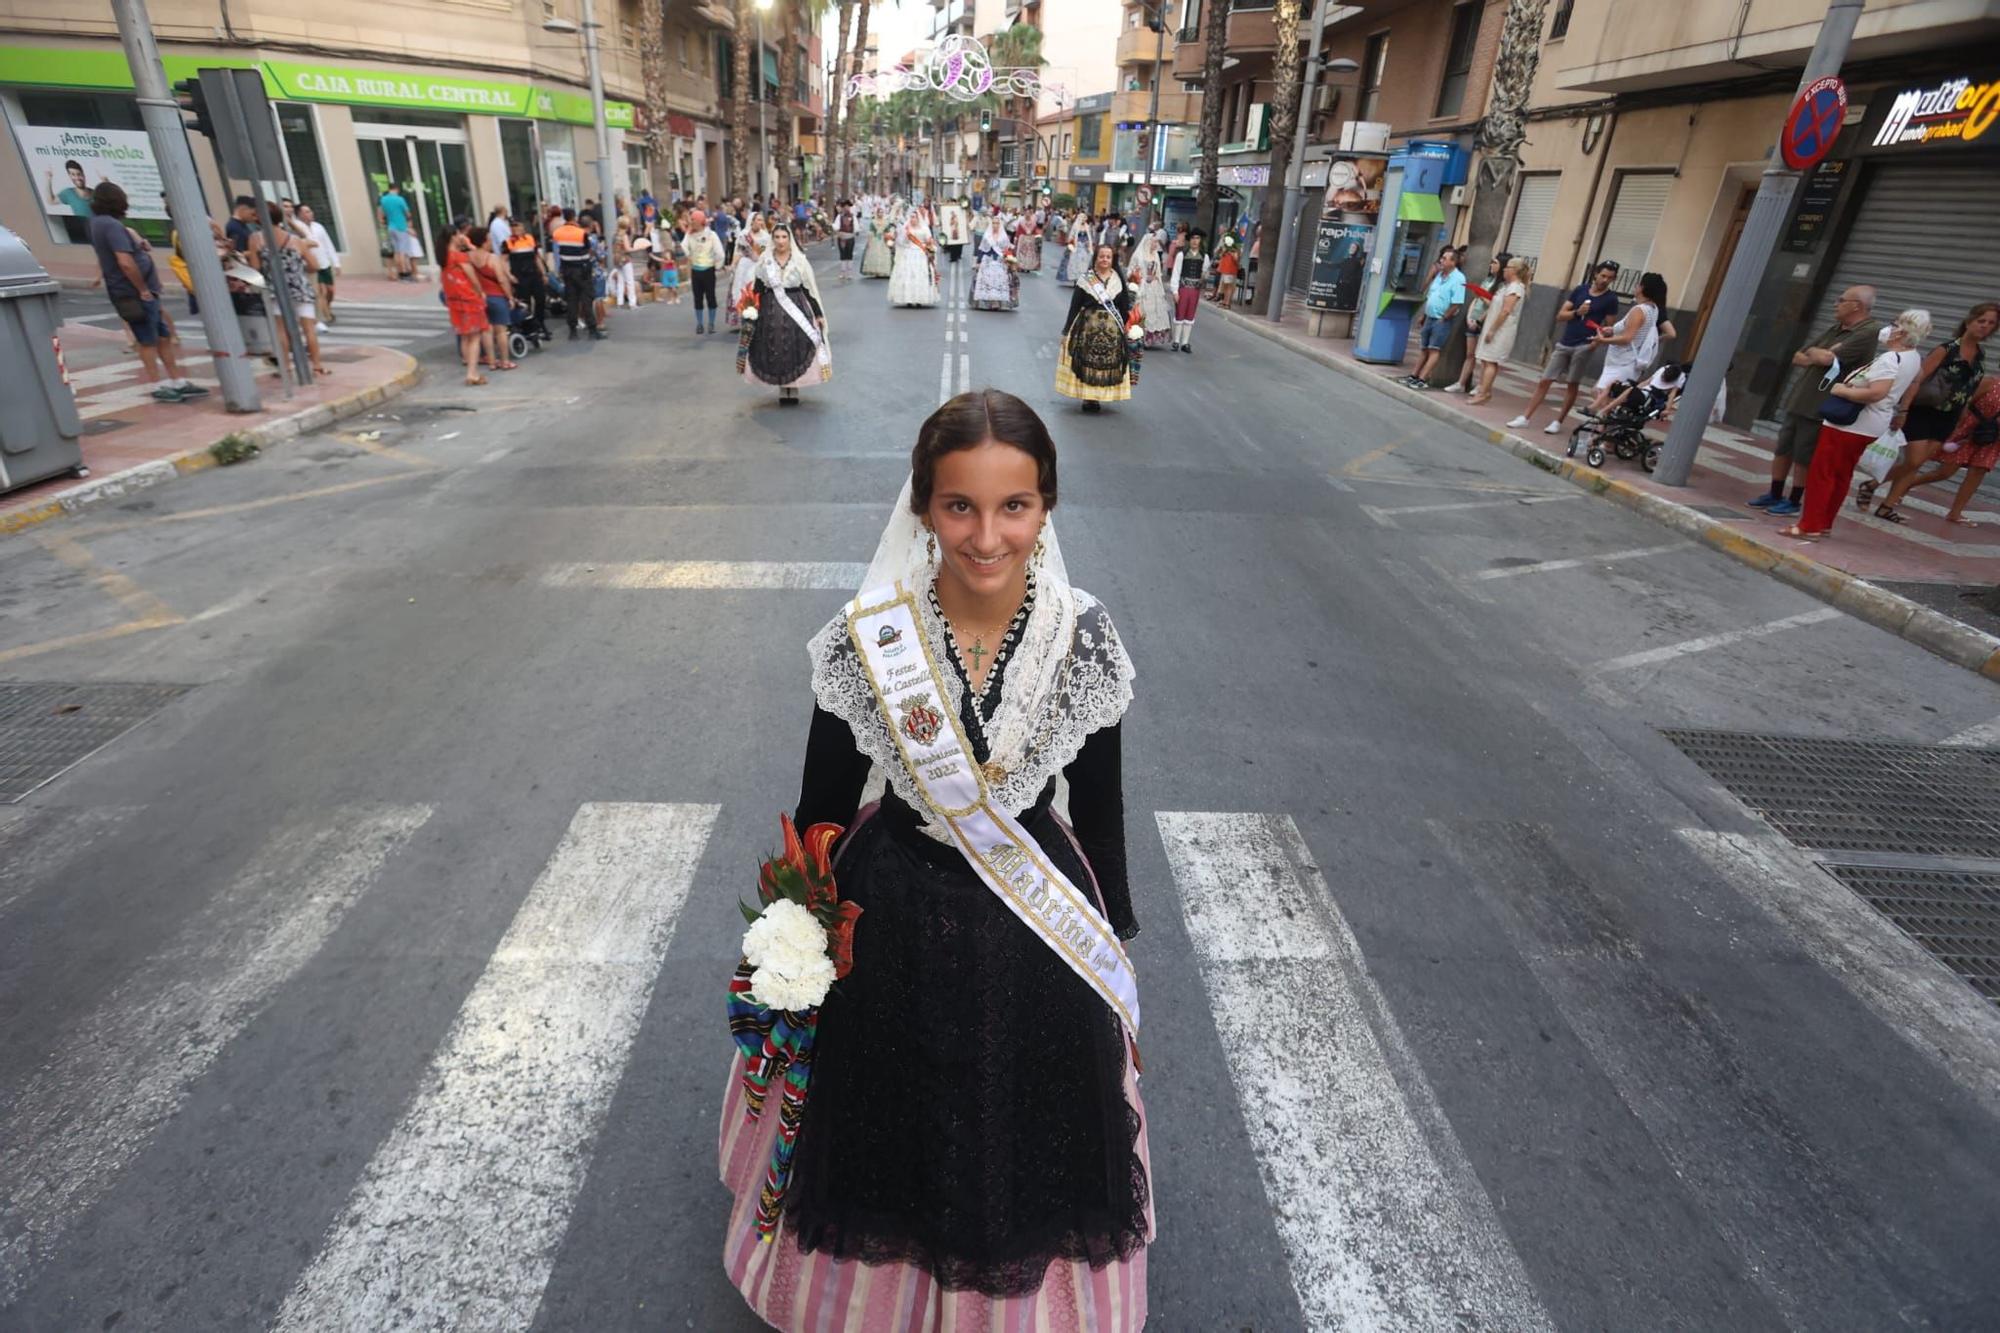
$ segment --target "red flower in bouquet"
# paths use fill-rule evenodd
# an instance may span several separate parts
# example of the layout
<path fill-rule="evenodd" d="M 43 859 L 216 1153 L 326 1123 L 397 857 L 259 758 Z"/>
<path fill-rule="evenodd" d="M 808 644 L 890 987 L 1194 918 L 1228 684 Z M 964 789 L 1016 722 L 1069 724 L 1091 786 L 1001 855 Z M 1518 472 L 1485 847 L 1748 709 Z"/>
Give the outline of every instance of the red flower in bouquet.
<path fill-rule="evenodd" d="M 759 865 L 759 896 L 764 909 L 783 899 L 806 909 L 826 932 L 827 952 L 834 965 L 836 978 L 845 977 L 852 967 L 853 929 L 862 910 L 858 903 L 840 901 L 832 868 L 832 849 L 844 830 L 831 822 L 812 825 L 801 835 L 788 815 L 781 815 L 783 849 Z M 754 924 L 764 913 L 743 904 L 741 909 L 747 921 Z"/>

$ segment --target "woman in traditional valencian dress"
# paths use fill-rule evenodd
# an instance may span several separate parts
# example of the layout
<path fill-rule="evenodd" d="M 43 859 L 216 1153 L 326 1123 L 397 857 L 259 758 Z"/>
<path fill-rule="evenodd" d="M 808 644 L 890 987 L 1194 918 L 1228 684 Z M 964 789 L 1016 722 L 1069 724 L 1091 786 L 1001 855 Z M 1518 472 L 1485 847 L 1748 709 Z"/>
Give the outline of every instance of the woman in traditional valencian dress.
<path fill-rule="evenodd" d="M 933 259 L 936 245 L 926 209 L 913 206 L 903 218 L 897 240 L 888 296 L 891 307 L 932 307 L 938 303 L 939 293 Z"/>
<path fill-rule="evenodd" d="M 727 321 L 730 328 L 738 327 L 744 294 L 751 288 L 757 268 L 769 250 L 771 238 L 764 216 L 759 213 L 752 213 L 737 244 L 736 257 L 731 280 L 729 311 Z"/>
<path fill-rule="evenodd" d="M 1015 310 L 1019 304 L 1019 274 L 1000 213 L 996 208 L 976 237 L 973 287 L 969 300 L 970 308 L 978 310 Z"/>
<path fill-rule="evenodd" d="M 866 221 L 866 242 L 861 261 L 862 278 L 890 278 L 893 268 L 893 258 L 888 237 L 891 225 L 886 206 L 878 204 Z"/>
<path fill-rule="evenodd" d="M 1099 412 L 1102 403 L 1129 400 L 1138 378 L 1141 346 L 1131 322 L 1134 300 L 1133 289 L 1118 276 L 1115 247 L 1107 244 L 1095 248 L 1092 268 L 1077 280 L 1059 346 L 1055 385 L 1058 394 L 1081 400 L 1085 412 Z"/>
<path fill-rule="evenodd" d="M 821 1002 L 794 1155 L 774 1205 L 762 1199 L 778 1133 L 777 1086 L 754 1117 L 739 1054 L 726 1094 L 719 1141 L 722 1178 L 735 1197 L 723 1254 L 728 1275 L 759 1317 L 787 1333 L 926 1333 L 971 1329 L 1130 1333 L 1146 1321 L 1146 1247 L 1153 1235 L 1147 1133 L 1136 1073 L 1137 992 L 1121 942 L 1137 933 L 1125 872 L 1119 723 L 1132 696 L 1133 669 L 1105 608 L 1070 584 L 1048 515 L 1057 501 L 1056 453 L 1045 424 L 1021 399 L 989 389 L 952 398 L 921 426 L 907 482 L 858 599 L 810 642 L 815 699 L 796 825 L 830 822 L 846 830 L 831 858 L 839 899 L 856 904 L 850 969 Z M 1050 810 L 1058 774 L 1067 778 L 1073 831 Z M 889 779 L 880 804 L 859 807 L 871 766 Z M 969 813 L 946 785 L 956 781 L 984 802 Z"/>
<path fill-rule="evenodd" d="M 1042 214 L 1037 210 L 1022 215 L 1015 238 L 1017 270 L 1022 273 L 1035 273 L 1041 269 L 1041 244 L 1040 227 L 1037 220 Z"/>
<path fill-rule="evenodd" d="M 1149 348 L 1167 347 L 1174 339 L 1174 307 L 1165 288 L 1166 273 L 1156 234 L 1148 230 L 1134 248 L 1128 275 L 1143 321 L 1145 345 Z"/>
<path fill-rule="evenodd" d="M 742 311 L 743 329 L 739 342 L 738 369 L 745 379 L 779 387 L 781 405 L 797 404 L 799 387 L 822 384 L 831 378 L 831 358 L 825 347 L 825 319 L 812 264 L 796 247 L 790 227 L 782 222 L 770 232 L 770 250 L 756 268 Z"/>

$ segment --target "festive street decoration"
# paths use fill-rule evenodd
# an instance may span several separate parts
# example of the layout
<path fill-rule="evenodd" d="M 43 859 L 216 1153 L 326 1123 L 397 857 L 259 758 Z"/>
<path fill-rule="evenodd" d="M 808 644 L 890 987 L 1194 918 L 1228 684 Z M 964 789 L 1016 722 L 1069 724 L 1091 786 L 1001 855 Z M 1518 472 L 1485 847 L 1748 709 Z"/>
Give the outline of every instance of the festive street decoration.
<path fill-rule="evenodd" d="M 1038 97 L 1043 91 L 1060 92 L 1056 85 L 1045 85 L 1035 68 L 995 68 L 983 44 L 975 38 L 956 33 L 945 38 L 912 65 L 901 65 L 876 73 L 855 75 L 846 82 L 846 95 L 852 97 L 866 95 L 887 96 L 898 91 L 935 91 L 962 102 L 972 102 L 990 93 L 1003 97 Z"/>

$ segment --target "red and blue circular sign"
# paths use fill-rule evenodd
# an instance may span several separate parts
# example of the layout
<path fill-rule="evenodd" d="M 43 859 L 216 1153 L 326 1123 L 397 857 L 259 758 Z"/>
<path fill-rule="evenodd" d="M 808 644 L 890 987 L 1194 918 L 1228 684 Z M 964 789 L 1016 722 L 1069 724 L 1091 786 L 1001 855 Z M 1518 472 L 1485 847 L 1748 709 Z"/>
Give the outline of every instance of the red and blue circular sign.
<path fill-rule="evenodd" d="M 1786 167 L 1798 171 L 1809 170 L 1826 157 L 1832 148 L 1844 121 L 1848 100 L 1844 83 L 1840 77 L 1830 75 L 1814 81 L 1803 90 L 1793 105 L 1780 138 L 1781 157 Z"/>

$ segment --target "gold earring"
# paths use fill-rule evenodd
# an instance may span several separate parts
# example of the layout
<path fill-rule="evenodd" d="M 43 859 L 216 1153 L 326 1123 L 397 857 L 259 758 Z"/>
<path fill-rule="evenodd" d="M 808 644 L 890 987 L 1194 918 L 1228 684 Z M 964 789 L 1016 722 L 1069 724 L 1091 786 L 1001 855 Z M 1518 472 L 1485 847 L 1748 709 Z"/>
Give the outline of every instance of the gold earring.
<path fill-rule="evenodd" d="M 926 542 L 927 562 L 936 565 L 938 557 L 934 531 L 927 534 Z"/>
<path fill-rule="evenodd" d="M 1038 565 L 1042 563 L 1046 554 L 1046 539 L 1042 533 L 1038 531 L 1038 536 L 1031 555 L 1031 562 Z"/>

